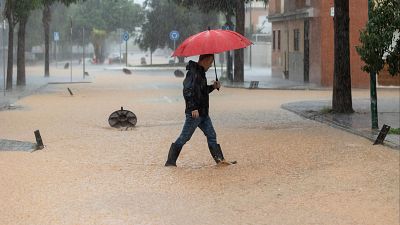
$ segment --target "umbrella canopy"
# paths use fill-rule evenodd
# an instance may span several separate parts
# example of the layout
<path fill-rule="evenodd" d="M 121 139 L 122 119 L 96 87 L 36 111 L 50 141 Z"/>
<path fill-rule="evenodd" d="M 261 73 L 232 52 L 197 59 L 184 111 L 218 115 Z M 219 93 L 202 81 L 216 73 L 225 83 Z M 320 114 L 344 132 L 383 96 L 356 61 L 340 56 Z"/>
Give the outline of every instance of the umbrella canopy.
<path fill-rule="evenodd" d="M 227 30 L 208 30 L 191 36 L 184 41 L 174 52 L 172 56 L 181 56 L 185 57 L 206 54 L 214 54 L 232 50 L 244 48 L 252 44 L 252 42 L 245 37 L 238 33 L 233 31 Z"/>

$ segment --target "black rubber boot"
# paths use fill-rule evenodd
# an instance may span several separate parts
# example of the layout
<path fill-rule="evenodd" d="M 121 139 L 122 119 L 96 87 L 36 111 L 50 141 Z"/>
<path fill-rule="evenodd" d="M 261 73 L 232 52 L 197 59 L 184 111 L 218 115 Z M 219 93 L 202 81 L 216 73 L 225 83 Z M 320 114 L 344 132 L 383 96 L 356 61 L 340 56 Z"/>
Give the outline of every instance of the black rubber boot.
<path fill-rule="evenodd" d="M 168 154 L 168 158 L 165 164 L 165 166 L 175 166 L 176 168 L 176 161 L 181 151 L 181 148 L 178 148 L 175 143 L 172 143 L 170 147 L 169 153 Z"/>
<path fill-rule="evenodd" d="M 224 158 L 221 148 L 219 144 L 218 143 L 216 148 L 211 148 L 213 147 L 209 146 L 209 149 L 212 156 L 216 163 L 218 164 L 224 161 Z"/>

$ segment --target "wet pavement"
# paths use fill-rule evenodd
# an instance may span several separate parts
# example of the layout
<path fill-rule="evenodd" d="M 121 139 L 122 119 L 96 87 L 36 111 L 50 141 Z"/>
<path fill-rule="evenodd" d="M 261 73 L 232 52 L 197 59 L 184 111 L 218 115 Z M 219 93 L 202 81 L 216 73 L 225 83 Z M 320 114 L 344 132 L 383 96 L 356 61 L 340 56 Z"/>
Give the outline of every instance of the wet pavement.
<path fill-rule="evenodd" d="M 296 113 L 306 118 L 329 124 L 330 125 L 364 137 L 371 140 L 374 143 L 380 131 L 380 130 L 371 129 L 370 99 L 353 99 L 353 109 L 356 111 L 352 114 L 341 114 L 325 112 L 331 108 L 331 101 L 311 101 L 288 103 L 281 106 L 283 108 Z M 399 98 L 378 98 L 378 116 L 379 128 L 381 129 L 384 124 L 391 126 L 393 128 L 400 128 L 400 103 Z M 400 135 L 388 134 L 385 140 L 385 144 L 396 149 L 400 149 Z"/>
<path fill-rule="evenodd" d="M 18 141 L 12 140 L 0 139 L 0 151 L 22 151 L 33 152 L 36 148 L 36 143 Z"/>
<path fill-rule="evenodd" d="M 51 73 L 49 77 L 44 77 L 43 73 L 43 68 L 39 66 L 27 67 L 26 82 L 27 85 L 23 86 L 16 86 L 16 71 L 14 68 L 13 85 L 13 89 L 5 91 L 3 82 L 0 85 L 0 111 L 9 105 L 13 106 L 16 101 L 25 97 L 39 92 L 49 84 L 54 84 L 71 83 L 71 84 L 87 82 L 92 82 L 92 78 L 89 76 L 83 76 L 82 74 L 83 72 L 80 67 L 83 66 L 75 63 L 73 65 L 72 77 L 71 74 L 70 69 L 63 69 L 61 65 L 59 62 L 60 66 L 57 68 L 53 66 L 50 71 Z"/>

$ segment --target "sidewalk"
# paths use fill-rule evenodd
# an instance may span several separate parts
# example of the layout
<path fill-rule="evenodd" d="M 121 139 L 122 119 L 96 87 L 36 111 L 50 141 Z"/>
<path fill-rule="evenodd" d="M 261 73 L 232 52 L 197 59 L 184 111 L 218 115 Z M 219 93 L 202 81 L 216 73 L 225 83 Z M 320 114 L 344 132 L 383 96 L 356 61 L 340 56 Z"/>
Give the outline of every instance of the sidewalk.
<path fill-rule="evenodd" d="M 4 85 L 2 82 L 0 85 L 0 110 L 4 109 L 4 108 L 8 107 L 20 99 L 33 94 L 39 91 L 43 88 L 49 84 L 67 83 L 71 83 L 71 79 L 70 75 L 53 75 L 49 77 L 45 77 L 41 75 L 31 74 L 27 73 L 26 80 L 26 86 L 18 87 L 15 84 L 16 81 L 14 77 L 14 81 L 13 89 L 4 93 Z M 72 78 L 72 83 L 92 82 L 92 78 L 90 77 L 83 78 L 82 76 L 77 76 L 75 73 Z"/>
<path fill-rule="evenodd" d="M 222 82 L 225 87 L 234 88 L 251 88 L 251 81 L 258 81 L 258 86 L 253 89 L 259 89 L 282 90 L 326 90 L 330 88 L 321 87 L 315 84 L 310 83 L 298 82 L 284 79 L 280 77 L 270 75 L 272 70 L 263 68 L 253 68 L 245 67 L 244 74 L 244 82 L 240 83 L 232 82 L 225 80 Z"/>
<path fill-rule="evenodd" d="M 370 99 L 353 99 L 353 108 L 356 112 L 352 114 L 340 114 L 324 113 L 321 111 L 331 108 L 331 101 L 318 101 L 296 102 L 282 105 L 282 108 L 293 112 L 309 119 L 318 121 L 366 138 L 374 142 L 378 135 L 380 130 L 371 130 Z M 224 81 L 223 84 L 225 87 L 238 88 L 251 88 L 251 81 L 259 81 L 258 86 L 254 89 L 287 90 L 332 90 L 331 87 L 325 88 L 314 84 L 292 81 L 277 77 L 272 77 L 269 70 L 261 69 L 255 69 L 249 70 L 248 67 L 245 71 L 245 83 L 237 83 Z M 378 101 L 378 117 L 380 128 L 385 124 L 395 128 L 400 128 L 400 102 L 399 98 L 380 98 Z M 400 149 L 400 135 L 387 134 L 384 144 L 396 149 Z M 377 87 L 380 88 L 387 89 L 387 87 Z"/>
<path fill-rule="evenodd" d="M 310 101 L 289 103 L 281 106 L 281 107 L 300 115 L 308 119 L 315 120 L 329 125 L 369 139 L 373 142 L 376 140 L 380 130 L 371 130 L 370 99 L 353 99 L 353 108 L 356 112 L 352 114 L 340 114 L 323 112 L 331 108 L 331 101 Z M 389 125 L 393 128 L 400 128 L 400 104 L 398 98 L 380 98 L 378 101 L 378 114 L 379 126 L 381 130 L 383 124 Z M 386 137 L 384 144 L 395 149 L 400 149 L 400 135 L 388 134 Z"/>

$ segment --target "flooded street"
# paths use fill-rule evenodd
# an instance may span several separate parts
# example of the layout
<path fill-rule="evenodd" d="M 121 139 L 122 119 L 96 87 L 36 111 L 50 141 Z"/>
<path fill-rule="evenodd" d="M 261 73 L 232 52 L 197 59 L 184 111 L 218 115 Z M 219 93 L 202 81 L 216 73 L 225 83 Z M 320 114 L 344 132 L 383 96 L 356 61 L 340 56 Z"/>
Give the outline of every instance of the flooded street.
<path fill-rule="evenodd" d="M 210 94 L 210 114 L 226 159 L 237 160 L 238 164 L 226 167 L 216 167 L 210 155 L 205 137 L 199 129 L 185 146 L 177 162 L 178 168 L 168 168 L 164 166 L 170 144 L 179 136 L 184 120 L 184 101 L 182 95 L 182 78 L 175 78 L 172 73 L 144 71 L 126 75 L 119 71 L 97 71 L 89 84 L 65 84 L 49 85 L 36 94 L 22 99 L 16 103 L 21 109 L 0 112 L 0 136 L 6 139 L 26 141 L 33 141 L 33 131 L 39 128 L 46 148 L 32 153 L 22 152 L 0 152 L 0 224 L 105 224 L 318 224 L 396 224 L 399 220 L 399 152 L 383 146 L 375 146 L 368 140 L 314 121 L 307 120 L 280 108 L 281 104 L 295 101 L 331 99 L 331 91 L 314 91 L 256 90 L 223 88 Z M 138 118 L 137 127 L 127 130 L 111 128 L 107 121 L 109 115 L 122 107 L 135 113 Z M 353 90 L 354 98 L 368 98 L 368 90 Z M 397 96 L 397 92 L 389 90 L 380 92 L 379 96 Z M 71 89 L 75 96 L 68 95 L 67 86 Z"/>

